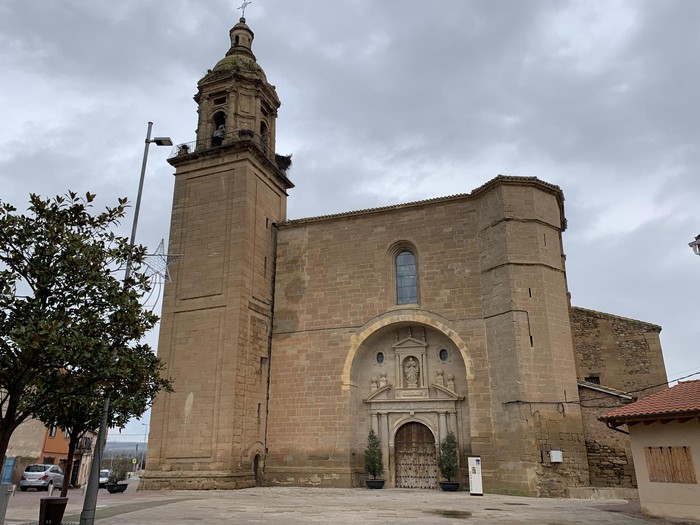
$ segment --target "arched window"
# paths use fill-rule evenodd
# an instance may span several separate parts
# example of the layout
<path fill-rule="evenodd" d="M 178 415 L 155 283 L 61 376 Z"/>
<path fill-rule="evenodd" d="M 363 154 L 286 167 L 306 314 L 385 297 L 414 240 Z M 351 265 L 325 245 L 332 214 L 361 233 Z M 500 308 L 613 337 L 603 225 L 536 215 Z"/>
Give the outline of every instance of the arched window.
<path fill-rule="evenodd" d="M 223 144 L 226 134 L 226 116 L 224 112 L 218 110 L 213 116 L 213 125 L 212 146 L 215 147 L 220 146 Z"/>
<path fill-rule="evenodd" d="M 265 152 L 269 143 L 269 134 L 267 125 L 264 121 L 260 121 L 260 135 L 262 143 L 262 147 Z"/>
<path fill-rule="evenodd" d="M 396 258 L 396 276 L 397 304 L 413 304 L 417 303 L 417 278 L 416 257 L 411 251 L 401 251 Z"/>
<path fill-rule="evenodd" d="M 222 111 L 217 111 L 213 116 L 213 123 L 214 129 L 217 129 L 220 125 L 226 126 L 226 114 Z"/>

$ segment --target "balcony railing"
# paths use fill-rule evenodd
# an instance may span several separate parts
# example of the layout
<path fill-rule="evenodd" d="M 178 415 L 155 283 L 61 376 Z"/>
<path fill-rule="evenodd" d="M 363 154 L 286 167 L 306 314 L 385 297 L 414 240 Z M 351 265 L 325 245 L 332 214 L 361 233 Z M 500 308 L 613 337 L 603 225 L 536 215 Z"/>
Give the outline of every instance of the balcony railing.
<path fill-rule="evenodd" d="M 76 450 L 78 452 L 88 451 L 92 449 L 92 438 L 88 437 L 84 437 L 79 440 L 79 441 L 77 445 Z"/>
<path fill-rule="evenodd" d="M 224 135 L 223 137 L 210 137 L 174 146 L 169 158 L 191 155 L 195 153 L 201 153 L 234 144 L 246 142 L 251 143 L 263 152 L 264 155 L 269 156 L 270 149 L 267 142 L 263 137 L 248 129 L 241 129 Z"/>

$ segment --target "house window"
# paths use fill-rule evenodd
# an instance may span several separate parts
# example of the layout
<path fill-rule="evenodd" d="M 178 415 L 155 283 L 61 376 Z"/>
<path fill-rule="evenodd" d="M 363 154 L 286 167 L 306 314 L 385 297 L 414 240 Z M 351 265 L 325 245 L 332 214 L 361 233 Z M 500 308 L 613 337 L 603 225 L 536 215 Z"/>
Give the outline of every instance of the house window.
<path fill-rule="evenodd" d="M 64 430 L 64 439 L 69 440 L 70 440 L 70 435 L 69 431 Z"/>
<path fill-rule="evenodd" d="M 382 352 L 378 352 L 376 356 L 376 361 L 378 364 L 382 364 L 384 362 L 385 358 L 384 353 Z"/>
<path fill-rule="evenodd" d="M 51 425 L 50 429 L 49 430 L 49 438 L 54 438 L 56 437 L 57 429 L 56 425 Z"/>
<path fill-rule="evenodd" d="M 697 481 L 690 447 L 680 446 L 664 447 L 645 447 L 645 456 L 650 482 L 696 484 Z"/>
<path fill-rule="evenodd" d="M 594 376 L 588 376 L 584 378 L 585 381 L 591 383 L 595 384 L 600 385 L 600 377 L 596 375 Z"/>
<path fill-rule="evenodd" d="M 445 362 L 447 361 L 449 357 L 449 353 L 447 349 L 444 348 L 439 350 L 439 357 L 440 361 Z"/>
<path fill-rule="evenodd" d="M 43 462 L 44 464 L 48 464 L 52 465 L 55 464 L 55 458 L 50 456 L 45 456 Z"/>
<path fill-rule="evenodd" d="M 397 304 L 413 304 L 417 303 L 417 282 L 416 259 L 414 254 L 409 251 L 402 251 L 396 258 L 396 276 L 397 298 Z"/>

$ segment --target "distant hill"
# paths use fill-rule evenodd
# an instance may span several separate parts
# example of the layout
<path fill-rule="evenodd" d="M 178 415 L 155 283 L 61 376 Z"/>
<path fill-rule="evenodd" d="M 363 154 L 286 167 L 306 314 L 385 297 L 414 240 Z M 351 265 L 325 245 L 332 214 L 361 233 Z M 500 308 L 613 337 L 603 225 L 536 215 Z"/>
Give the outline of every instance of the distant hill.
<path fill-rule="evenodd" d="M 123 455 L 137 458 L 140 461 L 142 455 L 147 452 L 147 443 L 140 442 L 118 441 L 108 441 L 106 444 L 103 459 L 111 459 L 118 456 Z"/>

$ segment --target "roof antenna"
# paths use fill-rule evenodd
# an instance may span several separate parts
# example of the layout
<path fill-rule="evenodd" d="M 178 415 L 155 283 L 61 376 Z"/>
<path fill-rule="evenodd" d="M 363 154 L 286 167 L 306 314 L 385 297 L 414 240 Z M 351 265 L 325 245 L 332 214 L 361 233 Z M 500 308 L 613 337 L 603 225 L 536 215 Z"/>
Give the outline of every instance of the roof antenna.
<path fill-rule="evenodd" d="M 242 11 L 241 18 L 244 22 L 245 20 L 245 10 L 248 5 L 252 4 L 252 1 L 244 0 L 241 6 L 236 9 L 238 9 Z"/>

